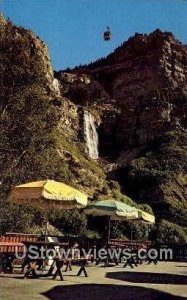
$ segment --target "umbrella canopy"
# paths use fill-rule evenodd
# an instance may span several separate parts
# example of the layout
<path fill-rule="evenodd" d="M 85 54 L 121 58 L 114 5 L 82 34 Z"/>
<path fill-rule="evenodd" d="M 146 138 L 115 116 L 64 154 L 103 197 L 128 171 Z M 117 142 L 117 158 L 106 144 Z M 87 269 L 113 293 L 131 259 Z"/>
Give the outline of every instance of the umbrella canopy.
<path fill-rule="evenodd" d="M 107 216 L 111 219 L 109 220 L 121 220 L 119 221 L 127 220 L 138 219 L 138 211 L 137 209 L 126 204 L 115 200 L 105 200 L 103 201 L 98 201 L 92 204 L 89 204 L 84 210 L 84 211 L 86 215 L 99 216 Z"/>
<path fill-rule="evenodd" d="M 48 208 L 53 207 L 64 209 L 68 209 L 79 208 L 83 207 L 87 205 L 87 197 L 89 197 L 76 189 L 63 183 L 52 180 L 46 180 L 44 181 L 40 181 L 32 182 L 21 185 L 13 187 L 9 195 L 8 200 L 15 203 L 23 205 L 27 205 L 31 206 Z"/>
<path fill-rule="evenodd" d="M 155 216 L 152 215 L 139 209 L 138 210 L 138 218 L 139 219 L 132 221 L 136 223 L 137 222 L 148 224 L 155 224 Z"/>
<path fill-rule="evenodd" d="M 40 181 L 32 182 L 21 185 L 16 186 L 12 188 L 8 197 L 9 201 L 22 205 L 27 205 L 45 209 L 54 208 L 62 209 L 66 210 L 83 207 L 87 205 L 87 198 L 89 197 L 76 189 L 63 183 L 52 180 L 46 180 L 44 181 Z M 48 218 L 46 214 L 45 231 L 45 242 L 46 242 Z"/>
<path fill-rule="evenodd" d="M 109 243 L 110 239 L 110 220 L 115 221 L 115 220 L 119 221 L 130 220 L 138 219 L 138 213 L 137 209 L 126 204 L 112 199 L 113 200 L 110 200 L 98 201 L 92 204 L 89 204 L 84 210 L 84 211 L 86 215 L 99 216 L 103 216 L 108 217 L 108 225 L 107 240 L 107 244 Z"/>
<path fill-rule="evenodd" d="M 134 220 L 130 220 L 131 226 L 131 242 L 132 240 L 132 232 L 133 234 L 132 227 L 132 223 L 137 224 L 143 224 L 150 225 L 155 224 L 155 216 L 152 215 L 146 212 L 139 209 L 137 209 L 138 213 L 138 219 Z M 149 233 L 149 229 L 147 226 L 148 231 Z"/>

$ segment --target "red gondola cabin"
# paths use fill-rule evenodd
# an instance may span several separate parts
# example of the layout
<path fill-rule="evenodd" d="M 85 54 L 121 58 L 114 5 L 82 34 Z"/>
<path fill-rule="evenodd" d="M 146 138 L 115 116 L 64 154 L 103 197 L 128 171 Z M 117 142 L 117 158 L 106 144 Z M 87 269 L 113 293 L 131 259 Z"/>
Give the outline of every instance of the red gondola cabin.
<path fill-rule="evenodd" d="M 107 29 L 104 33 L 103 37 L 105 41 L 109 41 L 111 38 L 111 34 L 110 29 L 107 25 Z"/>

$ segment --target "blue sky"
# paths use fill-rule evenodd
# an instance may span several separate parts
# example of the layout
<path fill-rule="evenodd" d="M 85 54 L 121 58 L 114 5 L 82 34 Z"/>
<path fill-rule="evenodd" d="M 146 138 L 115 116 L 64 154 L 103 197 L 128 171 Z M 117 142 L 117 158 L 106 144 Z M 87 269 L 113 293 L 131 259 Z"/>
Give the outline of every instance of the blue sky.
<path fill-rule="evenodd" d="M 2 0 L 1 9 L 6 17 L 8 17 L 17 25 L 32 29 L 48 46 L 50 52 L 53 68 L 58 70 L 86 63 L 107 55 L 125 40 L 126 40 L 136 32 L 149 33 L 158 28 L 168 31 L 172 31 L 178 39 L 187 44 L 187 0 Z M 107 25 L 111 26 L 112 34 L 112 40 L 109 42 L 103 42 L 102 35 Z"/>

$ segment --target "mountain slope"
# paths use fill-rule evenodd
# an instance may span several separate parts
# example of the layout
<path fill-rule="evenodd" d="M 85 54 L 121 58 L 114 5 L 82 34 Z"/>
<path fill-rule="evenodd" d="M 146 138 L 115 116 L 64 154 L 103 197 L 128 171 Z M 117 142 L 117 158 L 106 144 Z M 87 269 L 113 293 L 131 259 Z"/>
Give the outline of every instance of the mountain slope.
<path fill-rule="evenodd" d="M 161 221 L 162 217 L 173 223 L 177 223 L 180 227 L 171 226 L 180 239 L 185 239 L 186 201 L 186 183 L 185 179 L 186 165 L 186 71 L 186 48 L 173 38 L 173 34 L 157 31 L 148 36 L 137 34 L 105 59 L 67 72 L 63 71 L 53 73 L 47 48 L 45 44 L 29 30 L 17 27 L 0 17 L 0 108 L 1 136 L 0 140 L 1 196 L 0 225 L 1 231 L 16 230 L 28 231 L 42 223 L 42 215 L 27 208 L 11 206 L 6 201 L 8 190 L 12 185 L 29 181 L 51 178 L 68 183 L 86 192 L 94 199 L 114 198 L 134 205 L 141 204 L 143 209 L 151 212 L 150 204 L 156 213 L 157 224 L 167 224 Z M 51 220 L 57 227 L 61 224 L 73 233 L 82 233 L 86 228 L 86 218 L 79 213 L 61 214 L 51 214 Z M 141 228 L 136 227 L 137 238 L 147 237 Z M 119 234 L 130 235 L 126 230 L 126 226 L 122 226 Z M 93 159 L 93 154 L 99 152 L 99 159 Z M 157 238 L 163 229 L 160 225 L 157 232 Z M 103 228 L 102 223 L 99 229 L 102 233 Z M 167 215 L 162 213 L 167 210 Z"/>
<path fill-rule="evenodd" d="M 119 47 L 109 56 L 89 65 L 78 67 L 71 71 L 71 76 L 87 76 L 91 83 L 88 89 L 83 82 L 72 82 L 65 91 L 66 96 L 81 100 L 83 105 L 87 105 L 93 112 L 97 111 L 101 121 L 98 128 L 100 144 L 100 156 L 106 159 L 109 163 L 109 171 L 106 167 L 107 178 L 118 180 L 124 192 L 139 203 L 146 202 L 150 204 L 156 213 L 158 220 L 164 218 L 177 223 L 186 227 L 187 213 L 187 198 L 186 165 L 187 152 L 186 148 L 187 134 L 187 50 L 186 46 L 177 41 L 172 33 L 157 30 L 149 35 L 137 34 Z M 63 86 L 67 87 L 63 71 L 56 74 Z M 98 86 L 97 93 L 93 96 L 95 86 Z M 111 171 L 111 162 L 114 166 Z"/>

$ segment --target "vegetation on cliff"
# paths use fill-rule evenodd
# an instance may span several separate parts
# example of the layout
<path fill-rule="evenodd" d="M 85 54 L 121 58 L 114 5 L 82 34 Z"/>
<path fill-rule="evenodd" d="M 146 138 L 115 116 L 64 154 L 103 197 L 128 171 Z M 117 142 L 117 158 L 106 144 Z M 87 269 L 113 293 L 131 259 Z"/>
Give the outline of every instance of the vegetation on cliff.
<path fill-rule="evenodd" d="M 58 125 L 60 118 L 60 109 L 53 105 L 52 93 L 49 87 L 50 83 L 50 70 L 46 65 L 50 61 L 43 61 L 38 51 L 31 50 L 36 48 L 35 39 L 37 40 L 33 34 L 24 29 L 13 26 L 10 21 L 1 26 L 0 45 L 0 75 L 1 79 L 0 84 L 0 120 L 1 124 L 0 147 L 0 161 L 1 175 L 0 179 L 1 183 L 0 190 L 1 199 L 0 220 L 0 228 L 1 232 L 10 231 L 31 231 L 33 226 L 42 224 L 43 220 L 43 213 L 27 207 L 18 206 L 7 203 L 7 195 L 11 186 L 21 183 L 49 178 L 54 179 L 75 185 L 75 176 L 70 168 L 70 164 L 58 153 L 57 149 L 59 144 Z M 39 46 L 41 52 L 46 51 L 43 44 L 40 42 Z M 66 141 L 61 139 L 61 145 L 65 147 Z"/>

